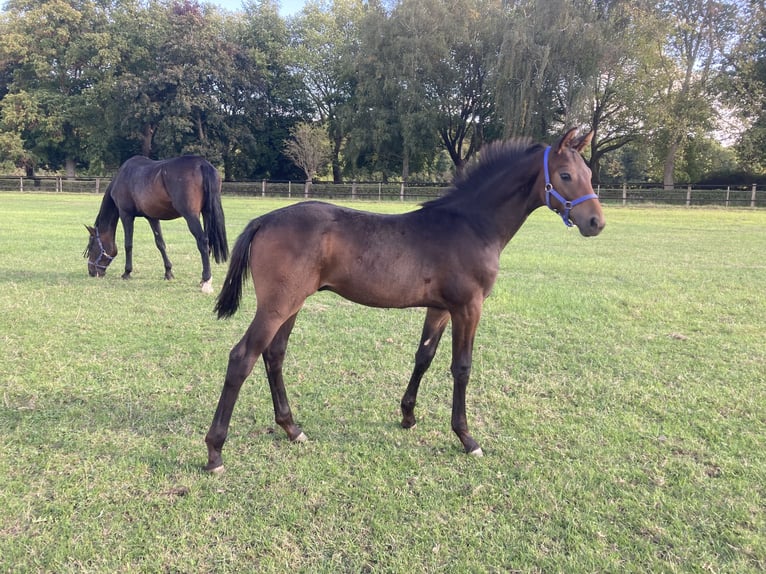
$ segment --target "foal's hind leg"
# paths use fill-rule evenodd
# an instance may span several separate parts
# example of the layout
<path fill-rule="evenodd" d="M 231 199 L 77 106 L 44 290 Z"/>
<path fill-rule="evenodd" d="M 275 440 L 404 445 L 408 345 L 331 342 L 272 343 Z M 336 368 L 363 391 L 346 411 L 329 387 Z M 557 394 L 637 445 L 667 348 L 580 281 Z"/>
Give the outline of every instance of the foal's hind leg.
<path fill-rule="evenodd" d="M 297 317 L 297 313 L 284 323 L 270 344 L 262 354 L 271 392 L 276 422 L 284 429 L 291 441 L 302 442 L 306 440 L 306 436 L 294 422 L 285 389 L 282 373 L 282 366 L 286 351 L 287 343 Z"/>
<path fill-rule="evenodd" d="M 226 440 L 233 409 L 242 385 L 245 380 L 250 374 L 259 355 L 265 351 L 283 323 L 265 317 L 268 313 L 259 310 L 242 338 L 230 351 L 226 375 L 218 405 L 209 430 L 205 438 L 208 450 L 208 462 L 204 470 L 216 472 L 223 470 L 221 451 Z"/>
<path fill-rule="evenodd" d="M 418 390 L 423 376 L 430 366 L 434 357 L 443 333 L 450 319 L 449 312 L 443 310 L 428 308 L 419 346 L 415 356 L 415 365 L 405 393 L 401 401 L 402 421 L 402 427 L 409 428 L 415 426 L 416 422 L 414 411 Z"/>
<path fill-rule="evenodd" d="M 166 252 L 166 247 L 161 229 L 160 221 L 153 218 L 147 218 L 154 236 L 156 246 L 160 252 L 163 262 L 165 270 L 165 279 L 170 280 L 174 278 L 172 271 L 172 264 L 169 259 Z"/>

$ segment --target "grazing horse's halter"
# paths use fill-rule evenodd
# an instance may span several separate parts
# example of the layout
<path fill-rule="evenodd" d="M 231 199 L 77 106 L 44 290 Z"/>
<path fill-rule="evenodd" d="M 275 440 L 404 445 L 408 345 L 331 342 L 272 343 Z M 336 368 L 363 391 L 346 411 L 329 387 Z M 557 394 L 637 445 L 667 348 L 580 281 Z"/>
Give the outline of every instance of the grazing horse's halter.
<path fill-rule="evenodd" d="M 567 200 L 555 190 L 550 180 L 548 162 L 549 155 L 551 148 L 550 146 L 546 148 L 544 155 L 544 167 L 546 199 L 546 204 L 548 208 L 558 213 L 567 227 L 572 227 L 573 224 L 569 216 L 571 209 L 575 206 L 588 200 L 594 199 L 598 200 L 598 196 L 594 193 L 587 194 L 572 201 Z M 559 212 L 550 204 L 550 196 L 553 195 L 561 204 L 564 208 L 563 214 Z"/>
<path fill-rule="evenodd" d="M 100 253 L 96 260 L 92 261 L 88 258 L 88 263 L 93 265 L 95 268 L 100 269 L 106 270 L 109 264 L 114 260 L 115 256 L 110 256 L 106 251 L 101 240 L 99 235 L 98 228 L 95 228 L 95 237 L 98 243 L 100 249 Z M 107 260 L 106 264 L 100 264 L 102 258 Z"/>

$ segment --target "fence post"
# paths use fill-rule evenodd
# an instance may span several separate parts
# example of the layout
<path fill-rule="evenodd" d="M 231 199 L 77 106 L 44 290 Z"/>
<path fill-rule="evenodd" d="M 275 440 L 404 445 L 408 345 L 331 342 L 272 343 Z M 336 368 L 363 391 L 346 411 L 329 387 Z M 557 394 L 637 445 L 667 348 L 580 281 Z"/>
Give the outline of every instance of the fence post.
<path fill-rule="evenodd" d="M 756 185 L 755 182 L 752 186 L 751 201 L 751 208 L 755 208 L 756 204 Z"/>
<path fill-rule="evenodd" d="M 689 207 L 691 206 L 691 192 L 692 190 L 691 185 L 688 185 L 687 188 L 686 202 L 686 206 Z"/>
<path fill-rule="evenodd" d="M 291 182 L 292 181 L 288 180 L 288 198 L 291 198 Z"/>
<path fill-rule="evenodd" d="M 382 183 L 379 182 L 378 199 L 380 202 L 382 198 Z"/>
<path fill-rule="evenodd" d="M 98 195 L 100 191 L 100 178 L 97 177 L 96 180 L 96 194 Z"/>
<path fill-rule="evenodd" d="M 730 194 L 730 186 L 727 186 L 725 203 L 725 207 L 729 208 Z"/>
<path fill-rule="evenodd" d="M 266 191 L 266 181 L 264 178 L 262 181 L 262 197 L 265 197 Z"/>
<path fill-rule="evenodd" d="M 24 190 L 24 179 L 22 175 L 19 179 L 20 179 L 20 191 L 23 192 Z"/>
<path fill-rule="evenodd" d="M 352 199 L 352 200 L 356 199 L 357 191 L 357 183 L 355 179 L 352 183 L 351 195 Z"/>
<path fill-rule="evenodd" d="M 400 201 L 404 201 L 405 191 L 405 186 L 404 182 L 402 182 L 400 188 Z"/>
<path fill-rule="evenodd" d="M 622 201 L 623 207 L 627 205 L 627 185 L 624 181 L 623 185 L 622 194 Z"/>

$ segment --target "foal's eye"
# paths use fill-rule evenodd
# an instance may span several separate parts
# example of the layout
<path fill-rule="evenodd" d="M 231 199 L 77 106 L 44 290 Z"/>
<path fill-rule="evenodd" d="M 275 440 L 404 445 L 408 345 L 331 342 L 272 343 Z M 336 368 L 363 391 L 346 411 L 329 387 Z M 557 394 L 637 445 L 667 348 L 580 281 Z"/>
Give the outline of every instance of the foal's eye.
<path fill-rule="evenodd" d="M 566 172 L 564 172 L 560 174 L 562 181 L 571 181 L 571 179 L 572 179 L 570 174 Z"/>

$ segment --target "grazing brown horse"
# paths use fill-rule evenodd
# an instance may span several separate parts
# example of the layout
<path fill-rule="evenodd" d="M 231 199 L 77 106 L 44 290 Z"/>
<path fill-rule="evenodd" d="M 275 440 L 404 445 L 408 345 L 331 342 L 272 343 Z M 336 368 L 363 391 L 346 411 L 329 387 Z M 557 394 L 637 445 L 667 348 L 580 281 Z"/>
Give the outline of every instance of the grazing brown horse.
<path fill-rule="evenodd" d="M 414 408 L 420 381 L 430 365 L 446 325 L 452 320 L 452 374 L 454 381 L 451 425 L 467 453 L 482 455 L 482 451 L 467 429 L 465 394 L 471 368 L 474 337 L 483 306 L 497 276 L 501 252 L 532 211 L 545 204 L 560 214 L 566 226 L 576 225 L 583 236 L 598 236 L 605 224 L 600 204 L 591 186 L 590 171 L 579 153 L 589 142 L 592 134 L 577 139 L 571 129 L 552 147 L 515 141 L 484 148 L 479 164 L 472 168 L 441 198 L 425 203 L 419 210 L 399 215 L 372 214 L 319 202 L 298 203 L 269 213 L 250 222 L 236 241 L 224 285 L 215 305 L 219 318 L 232 316 L 240 304 L 246 269 L 251 272 L 258 304 L 256 314 L 241 340 L 231 349 L 224 385 L 213 421 L 205 439 L 209 453 L 205 470 L 217 472 L 223 469 L 221 452 L 241 385 L 251 372 L 259 355 L 263 356 L 273 401 L 275 419 L 293 442 L 307 438 L 293 420 L 282 377 L 282 365 L 290 333 L 305 299 L 318 290 L 329 290 L 362 305 L 387 308 L 426 307 L 427 311 L 413 371 L 401 403 L 403 428 L 415 426 Z"/>
<path fill-rule="evenodd" d="M 84 254 L 88 261 L 89 276 L 103 276 L 118 252 L 115 237 L 118 219 L 122 221 L 125 243 L 125 270 L 122 277 L 128 280 L 132 271 L 132 253 L 134 220 L 137 216 L 147 218 L 165 266 L 165 279 L 173 279 L 172 265 L 167 255 L 159 220 L 170 220 L 183 217 L 196 240 L 202 261 L 201 291 L 212 293 L 210 256 L 211 250 L 217 263 L 226 261 L 229 254 L 221 198 L 221 179 L 216 169 L 201 156 L 184 156 L 155 162 L 143 156 L 134 156 L 123 164 L 105 192 L 100 209 L 93 227 L 87 226 L 90 238 Z M 204 230 L 200 220 L 200 213 L 204 222 Z"/>

